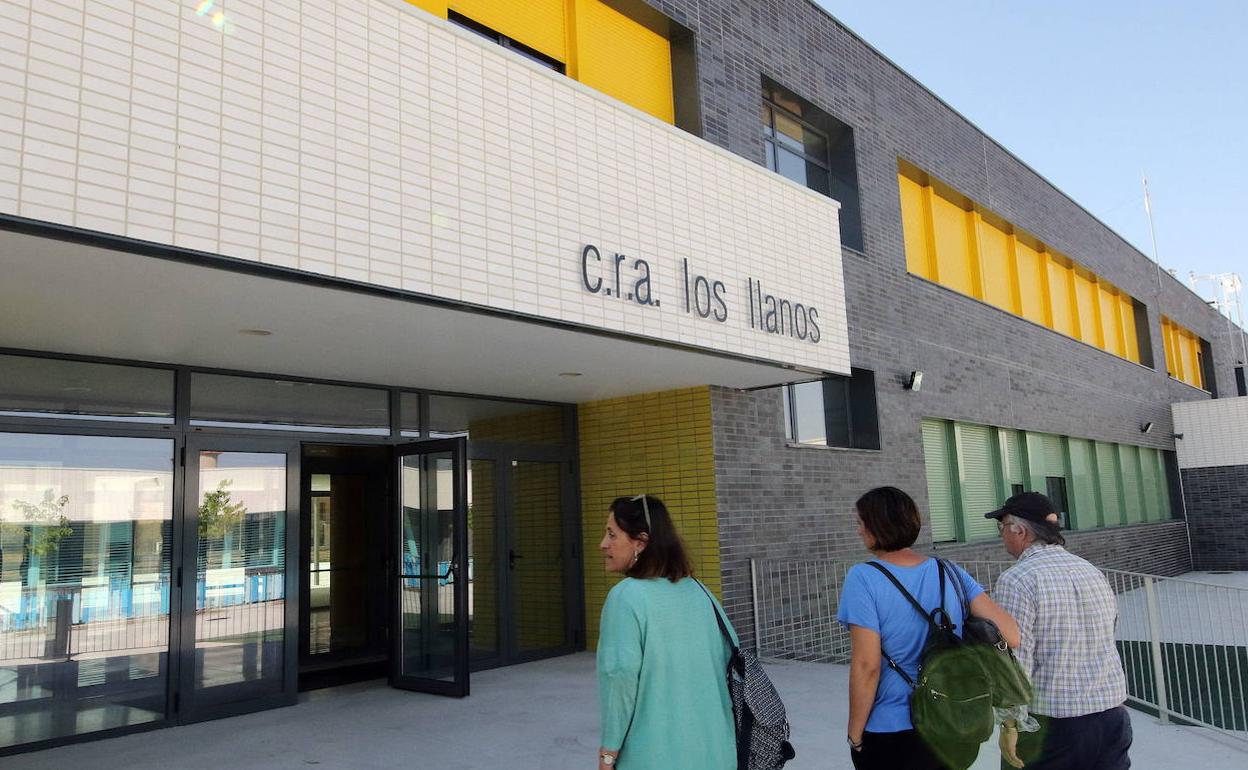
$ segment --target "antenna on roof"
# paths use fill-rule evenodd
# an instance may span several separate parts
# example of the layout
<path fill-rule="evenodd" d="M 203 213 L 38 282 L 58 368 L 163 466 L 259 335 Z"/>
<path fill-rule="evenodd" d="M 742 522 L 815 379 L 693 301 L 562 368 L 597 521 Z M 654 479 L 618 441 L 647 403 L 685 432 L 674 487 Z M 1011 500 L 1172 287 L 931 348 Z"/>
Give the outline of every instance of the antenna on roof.
<path fill-rule="evenodd" d="M 1161 292 L 1161 273 L 1155 228 L 1152 212 L 1147 176 L 1142 173 L 1142 178 L 1144 207 L 1148 217 L 1152 242 L 1153 258 L 1156 265 L 1158 291 Z"/>

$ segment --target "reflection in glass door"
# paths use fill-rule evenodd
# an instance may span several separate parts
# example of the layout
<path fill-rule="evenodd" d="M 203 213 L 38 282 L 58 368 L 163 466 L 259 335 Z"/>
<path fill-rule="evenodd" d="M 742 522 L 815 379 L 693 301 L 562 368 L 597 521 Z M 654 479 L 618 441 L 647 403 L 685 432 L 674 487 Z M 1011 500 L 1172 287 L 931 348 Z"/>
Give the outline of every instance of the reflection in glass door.
<path fill-rule="evenodd" d="M 188 671 L 191 713 L 223 704 L 258 700 L 266 706 L 272 698 L 293 697 L 293 670 L 294 614 L 288 606 L 288 554 L 294 510 L 292 451 L 287 447 L 275 447 L 276 451 L 254 451 L 267 445 L 207 441 L 188 444 L 188 501 L 186 521 L 187 577 L 183 586 L 184 606 L 195 608 L 183 618 L 184 647 L 190 652 Z"/>
<path fill-rule="evenodd" d="M 468 618 L 467 499 L 464 439 L 448 439 L 398 446 L 399 463 L 398 590 L 397 644 L 391 680 L 393 686 L 459 696 L 468 694 Z"/>
<path fill-rule="evenodd" d="M 174 444 L 168 439 L 9 433 L 0 433 L 0 748 L 164 719 L 168 672 Z"/>

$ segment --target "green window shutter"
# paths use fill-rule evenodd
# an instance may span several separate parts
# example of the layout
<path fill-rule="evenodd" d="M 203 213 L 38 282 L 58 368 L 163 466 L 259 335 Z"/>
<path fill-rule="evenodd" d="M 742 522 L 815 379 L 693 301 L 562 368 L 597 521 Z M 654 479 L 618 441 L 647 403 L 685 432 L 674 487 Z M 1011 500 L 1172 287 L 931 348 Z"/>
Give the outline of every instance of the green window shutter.
<path fill-rule="evenodd" d="M 1155 462 L 1152 456 L 1156 450 L 1149 448 L 1139 448 L 1141 472 L 1141 492 L 1143 515 L 1144 521 L 1154 521 L 1159 519 L 1159 506 L 1156 494 L 1157 484 Z"/>
<path fill-rule="evenodd" d="M 1123 523 L 1121 479 L 1119 471 L 1119 458 L 1116 444 L 1102 442 L 1095 442 L 1097 473 L 1101 496 L 1101 508 L 1104 526 L 1115 526 Z"/>
<path fill-rule="evenodd" d="M 1095 460 L 1091 441 L 1071 437 L 1068 441 L 1069 446 L 1071 475 L 1068 490 L 1073 511 L 1075 529 L 1091 529 L 1101 526 L 1100 508 L 1096 483 Z"/>
<path fill-rule="evenodd" d="M 1173 517 L 1170 494 L 1170 476 L 1166 461 L 1168 452 L 1156 451 L 1160 509 L 1160 518 L 1167 521 Z"/>
<path fill-rule="evenodd" d="M 1013 484 L 1026 484 L 1025 474 L 1026 470 L 1023 466 L 1022 449 L 1022 441 L 1018 430 L 1006 429 L 999 429 L 998 433 L 1001 447 L 1002 471 L 1007 489 Z"/>
<path fill-rule="evenodd" d="M 1041 438 L 1043 451 L 1045 476 L 1066 476 L 1063 447 L 1061 437 L 1051 434 L 1042 434 Z"/>
<path fill-rule="evenodd" d="M 956 540 L 957 534 L 954 513 L 954 499 L 951 476 L 952 466 L 949 455 L 947 431 L 947 423 L 939 420 L 922 420 L 921 427 L 929 501 L 929 515 L 933 542 L 944 542 Z"/>
<path fill-rule="evenodd" d="M 1118 445 L 1123 489 L 1123 496 L 1125 516 L 1125 523 L 1130 524 L 1138 523 L 1144 520 L 1144 508 L 1138 447 L 1131 445 Z"/>
<path fill-rule="evenodd" d="M 1026 473 L 1028 478 L 1027 485 L 1027 490 L 1037 490 L 1043 493 L 1046 489 L 1046 460 L 1044 434 L 1028 432 L 1022 432 L 1022 439 L 1025 445 L 1027 464 Z"/>
<path fill-rule="evenodd" d="M 963 529 L 967 540 L 985 539 L 997 536 L 995 521 L 984 518 L 984 514 L 998 508 L 999 499 L 991 431 L 988 426 L 957 423 L 955 427 L 958 467 L 962 504 Z"/>

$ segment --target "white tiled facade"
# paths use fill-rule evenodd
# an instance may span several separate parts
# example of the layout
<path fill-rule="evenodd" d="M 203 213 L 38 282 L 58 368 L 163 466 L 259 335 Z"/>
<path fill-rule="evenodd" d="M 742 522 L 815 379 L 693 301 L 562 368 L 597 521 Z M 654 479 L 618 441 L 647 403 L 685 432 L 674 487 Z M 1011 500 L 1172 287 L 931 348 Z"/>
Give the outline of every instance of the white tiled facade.
<path fill-rule="evenodd" d="M 1172 404 L 1175 432 L 1183 435 L 1183 439 L 1175 441 L 1178 465 L 1182 469 L 1195 468 L 1237 466 L 1248 466 L 1248 397 L 1235 397 Z"/>
<path fill-rule="evenodd" d="M 233 0 L 215 5 L 227 15 L 222 29 L 188 0 L 4 0 L 0 10 L 0 212 L 427 294 L 460 302 L 738 354 L 819 371 L 850 371 L 836 203 L 440 21 L 399 0 Z M 582 286 L 581 253 L 587 243 L 600 248 L 604 275 L 614 252 L 648 260 L 658 307 L 591 293 Z M 819 343 L 749 328 L 746 277 L 760 278 L 766 293 L 818 309 Z M 724 282 L 728 319 L 721 323 L 685 312 L 679 269 L 686 257 L 694 273 Z"/>

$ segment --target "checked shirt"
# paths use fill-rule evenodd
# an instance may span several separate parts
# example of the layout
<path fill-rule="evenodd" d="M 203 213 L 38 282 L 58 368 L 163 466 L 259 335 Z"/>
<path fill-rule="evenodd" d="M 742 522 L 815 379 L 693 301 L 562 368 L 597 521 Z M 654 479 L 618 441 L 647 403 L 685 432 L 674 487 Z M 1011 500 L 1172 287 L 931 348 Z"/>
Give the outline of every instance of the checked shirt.
<path fill-rule="evenodd" d="M 1016 656 L 1030 676 L 1036 692 L 1031 712 L 1055 718 L 1073 717 L 1102 712 L 1122 704 L 1126 697 L 1125 676 L 1114 641 L 1117 612 L 1116 598 L 1101 571 L 1087 561 L 1067 551 L 1061 546 L 1036 543 L 1026 549 L 1015 564 L 1000 576 L 993 592 L 995 600 L 1019 622 L 1022 640 Z"/>

